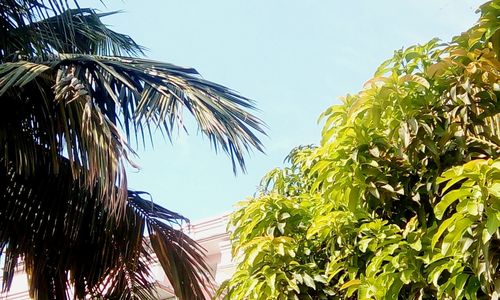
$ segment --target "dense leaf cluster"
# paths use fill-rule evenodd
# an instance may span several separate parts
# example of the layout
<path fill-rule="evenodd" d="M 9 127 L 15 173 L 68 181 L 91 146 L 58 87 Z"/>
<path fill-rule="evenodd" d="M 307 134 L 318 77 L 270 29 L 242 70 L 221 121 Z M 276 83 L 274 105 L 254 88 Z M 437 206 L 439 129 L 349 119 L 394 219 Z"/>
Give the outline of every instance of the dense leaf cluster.
<path fill-rule="evenodd" d="M 480 7 L 481 17 L 476 25 L 449 43 L 441 44 L 436 40 L 395 52 L 394 57 L 384 62 L 360 93 L 342 98 L 344 103 L 327 109 L 322 116 L 325 122 L 320 146 L 294 149 L 289 158 L 290 166 L 272 171 L 266 176 L 256 197 L 243 203 L 231 217 L 233 253 L 238 261 L 236 274 L 219 289 L 229 299 L 498 299 L 500 292 L 500 141 L 500 63 L 499 59 L 500 25 L 500 1 L 491 1 Z"/>

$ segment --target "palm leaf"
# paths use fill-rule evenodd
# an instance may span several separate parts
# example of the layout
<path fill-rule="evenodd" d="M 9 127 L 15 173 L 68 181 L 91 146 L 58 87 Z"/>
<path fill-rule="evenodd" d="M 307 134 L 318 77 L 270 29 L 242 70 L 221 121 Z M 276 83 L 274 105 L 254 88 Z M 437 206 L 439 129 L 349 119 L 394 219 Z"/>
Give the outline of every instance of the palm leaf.
<path fill-rule="evenodd" d="M 21 176 L 12 170 L 0 175 L 0 248 L 5 248 L 3 290 L 9 289 L 19 257 L 23 258 L 30 281 L 30 295 L 39 299 L 68 299 L 67 291 L 71 284 L 74 288 L 74 297 L 82 298 L 88 295 L 125 299 L 156 299 L 153 282 L 149 269 L 152 260 L 151 249 L 143 236 L 144 228 L 149 230 L 152 248 L 160 262 L 167 270 L 167 275 L 180 299 L 203 299 L 212 281 L 208 268 L 204 260 L 204 250 L 175 226 L 186 219 L 143 198 L 141 193 L 130 191 L 125 219 L 112 221 L 106 216 L 108 212 L 93 194 L 80 188 L 80 184 L 71 180 L 69 162 L 63 161 L 58 176 L 41 176 L 47 172 L 42 166 L 38 166 L 36 173 L 28 177 Z"/>
<path fill-rule="evenodd" d="M 183 299 L 205 299 L 213 290 L 213 279 L 210 274 L 210 270 L 204 259 L 204 250 L 193 240 L 179 230 L 175 230 L 171 225 L 160 221 L 162 219 L 173 220 L 171 219 L 188 221 L 183 217 L 142 198 L 140 193 L 134 192 L 130 192 L 129 204 L 146 220 L 149 237 L 151 245 L 168 278 L 174 289 L 176 295 Z"/>
<path fill-rule="evenodd" d="M 74 55 L 65 55 L 61 58 L 38 64 L 24 61 L 0 64 L 0 97 L 12 104 L 4 111 L 7 121 L 26 99 L 32 99 L 24 111 L 24 117 L 17 116 L 3 128 L 5 134 L 0 134 L 0 141 L 13 147 L 11 154 L 25 156 L 14 159 L 6 151 L 7 161 L 15 161 L 18 172 L 31 172 L 33 156 L 25 157 L 34 152 L 33 137 L 57 156 L 66 152 L 72 164 L 74 178 L 82 172 L 86 174 L 86 186 L 92 186 L 98 178 L 105 178 L 99 190 L 102 199 L 108 199 L 109 207 L 120 217 L 126 196 L 124 164 L 131 161 L 127 158 L 131 152 L 128 142 L 132 128 L 141 135 L 145 134 L 142 129 L 153 124 L 160 127 L 170 136 L 176 124 L 182 124 L 182 109 L 186 110 L 193 115 L 203 133 L 209 137 L 216 149 L 219 145 L 232 159 L 234 169 L 237 161 L 241 168 L 245 168 L 243 154 L 251 147 L 262 151 L 261 143 L 253 131 L 262 132 L 261 121 L 245 110 L 253 108 L 252 102 L 228 89 L 200 78 L 195 70 L 143 59 Z M 15 141 L 9 141 L 8 127 L 17 127 L 19 131 L 29 131 L 24 140 L 19 135 Z M 126 140 L 117 127 L 120 122 L 125 132 Z M 115 185 L 120 187 L 117 191 Z"/>
<path fill-rule="evenodd" d="M 209 291 L 212 279 L 203 258 L 204 252 L 196 243 L 180 231 L 178 223 L 186 219 L 142 198 L 142 194 L 127 190 L 125 164 L 133 164 L 129 158 L 134 152 L 130 141 L 152 137 L 152 128 L 158 128 L 170 138 L 176 128 L 184 128 L 184 110 L 193 116 L 203 134 L 209 137 L 216 150 L 220 147 L 232 158 L 234 171 L 238 165 L 244 170 L 244 154 L 252 148 L 262 151 L 262 145 L 257 136 L 262 130 L 262 122 L 247 111 L 254 109 L 252 101 L 223 86 L 202 79 L 196 70 L 140 58 L 105 56 L 141 54 L 142 49 L 130 37 L 109 30 L 99 19 L 107 14 L 98 14 L 91 9 L 71 9 L 65 0 L 9 0 L 0 2 L 0 142 L 3 146 L 0 150 L 0 250 L 5 249 L 3 288 L 8 290 L 19 258 L 23 258 L 29 278 L 30 294 L 38 299 L 67 299 L 71 284 L 75 298 L 156 299 L 149 271 L 153 250 L 180 299 L 203 299 Z M 147 228 L 150 237 L 147 243 L 142 234 Z"/>
<path fill-rule="evenodd" d="M 41 58 L 51 56 L 57 53 L 66 52 L 109 55 L 135 54 L 142 54 L 142 48 L 126 35 L 117 33 L 109 29 L 101 22 L 100 18 L 113 13 L 98 14 L 93 10 L 88 8 L 70 9 L 67 1 L 44 1 L 29 0 L 19 1 L 11 0 L 0 3 L 0 50 L 0 59 L 8 61 L 18 57 Z M 74 2 L 77 7 L 79 3 Z"/>

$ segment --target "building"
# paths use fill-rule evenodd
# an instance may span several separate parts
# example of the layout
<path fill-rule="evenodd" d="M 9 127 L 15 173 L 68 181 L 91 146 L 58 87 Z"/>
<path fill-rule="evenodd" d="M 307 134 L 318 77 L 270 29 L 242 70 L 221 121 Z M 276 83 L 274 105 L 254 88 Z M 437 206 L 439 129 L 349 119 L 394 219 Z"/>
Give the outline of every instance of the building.
<path fill-rule="evenodd" d="M 232 261 L 230 240 L 229 235 L 226 229 L 228 222 L 228 214 L 202 220 L 192 223 L 185 227 L 184 231 L 192 238 L 207 250 L 207 262 L 213 273 L 216 283 L 218 284 L 227 279 L 233 274 L 235 267 Z M 26 274 L 24 273 L 22 265 L 17 268 L 17 272 L 14 277 L 11 289 L 8 293 L 0 293 L 0 300 L 28 300 L 29 298 Z M 159 263 L 156 260 L 151 267 L 160 300 L 172 300 L 176 299 L 171 286 Z"/>
<path fill-rule="evenodd" d="M 226 229 L 228 222 L 228 215 L 225 214 L 220 216 L 206 219 L 195 222 L 186 227 L 185 232 L 207 250 L 207 262 L 213 273 L 216 283 L 219 284 L 225 280 L 230 278 L 236 268 L 232 261 L 231 250 L 231 246 L 228 233 Z M 155 277 L 158 288 L 160 299 L 170 300 L 176 299 L 173 293 L 173 290 L 168 281 L 160 265 L 157 261 L 151 268 Z"/>

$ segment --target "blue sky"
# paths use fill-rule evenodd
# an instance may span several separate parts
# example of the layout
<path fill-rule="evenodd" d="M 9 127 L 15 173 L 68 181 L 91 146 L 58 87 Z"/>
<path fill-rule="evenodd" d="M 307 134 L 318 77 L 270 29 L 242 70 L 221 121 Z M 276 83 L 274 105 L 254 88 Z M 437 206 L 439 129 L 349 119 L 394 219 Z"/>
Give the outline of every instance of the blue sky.
<path fill-rule="evenodd" d="M 136 1 L 106 1 L 107 7 L 90 2 L 94 7 L 103 11 L 124 10 L 121 14 L 107 17 L 104 21 L 117 31 L 129 34 L 140 44 L 148 48 L 147 57 L 179 65 L 194 67 L 207 79 L 227 86 L 256 101 L 259 111 L 255 113 L 267 123 L 269 137 L 262 137 L 267 154 L 252 153 L 246 157 L 248 173 L 234 176 L 229 158 L 222 153 L 215 154 L 208 141 L 199 134 L 196 127 L 189 128 L 189 135 L 180 133 L 171 144 L 157 135 L 154 147 L 138 151 L 140 158 L 135 160 L 141 167 L 140 172 L 129 172 L 129 188 L 150 192 L 156 202 L 193 220 L 218 215 L 232 210 L 234 203 L 253 194 L 262 176 L 271 169 L 283 165 L 283 159 L 294 146 L 318 143 L 322 126 L 316 122 L 319 114 L 330 106 L 339 103 L 338 96 L 359 91 L 381 62 L 392 55 L 393 51 L 417 43 L 423 43 L 434 37 L 447 41 L 453 36 L 470 27 L 477 18 L 475 10 L 484 1 L 446 0 L 422 0 L 418 1 L 388 0 L 379 1 L 367 0 L 340 1 L 336 0 L 297 1 L 291 0 L 190 0 Z"/>

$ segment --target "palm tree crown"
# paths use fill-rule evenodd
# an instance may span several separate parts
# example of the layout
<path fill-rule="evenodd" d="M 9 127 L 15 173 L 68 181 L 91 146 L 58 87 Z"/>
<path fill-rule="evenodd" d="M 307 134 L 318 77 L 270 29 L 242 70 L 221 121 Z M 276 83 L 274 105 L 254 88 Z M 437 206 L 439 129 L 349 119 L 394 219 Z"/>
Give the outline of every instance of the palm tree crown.
<path fill-rule="evenodd" d="M 203 259 L 203 249 L 179 230 L 177 224 L 186 219 L 143 198 L 144 193 L 127 190 L 125 164 L 133 164 L 130 157 L 135 154 L 130 144 L 132 139 L 145 141 L 153 128 L 159 128 L 169 139 L 174 128 L 184 128 L 182 117 L 185 110 L 194 117 L 202 133 L 208 136 L 215 149 L 220 148 L 231 157 L 235 172 L 238 165 L 244 170 L 244 153 L 252 148 L 262 151 L 262 145 L 256 134 L 264 134 L 261 121 L 248 111 L 254 109 L 252 101 L 223 86 L 202 79 L 196 70 L 136 57 L 144 50 L 128 36 L 110 30 L 100 21 L 106 14 L 100 14 L 91 9 L 81 8 L 74 1 L 74 10 L 63 0 L 7 0 L 0 3 L 0 143 L 0 248 L 5 251 L 3 290 L 9 289 L 17 259 L 24 259 L 29 277 L 31 295 L 38 299 L 67 299 L 69 285 L 73 285 L 74 297 L 82 298 L 86 296 L 125 299 L 155 299 L 154 291 L 150 285 L 148 263 L 153 249 L 180 299 L 200 299 L 204 297 L 204 287 L 211 279 Z M 142 235 L 146 229 L 149 235 L 148 241 Z"/>

